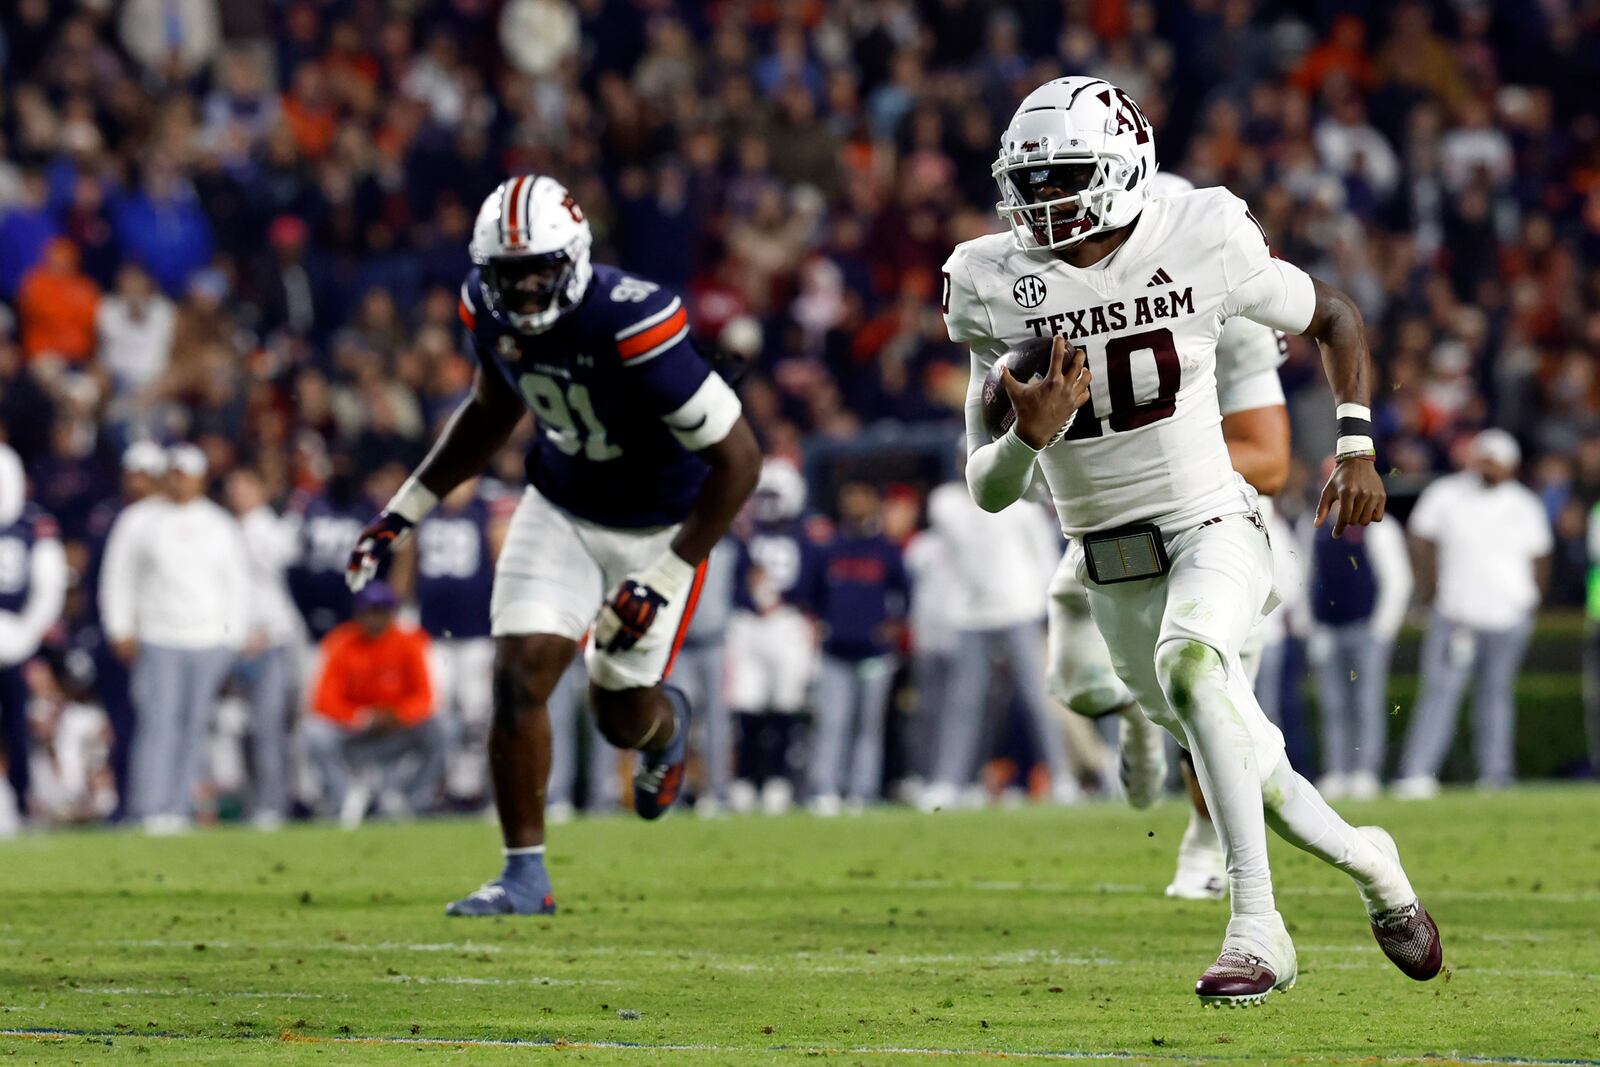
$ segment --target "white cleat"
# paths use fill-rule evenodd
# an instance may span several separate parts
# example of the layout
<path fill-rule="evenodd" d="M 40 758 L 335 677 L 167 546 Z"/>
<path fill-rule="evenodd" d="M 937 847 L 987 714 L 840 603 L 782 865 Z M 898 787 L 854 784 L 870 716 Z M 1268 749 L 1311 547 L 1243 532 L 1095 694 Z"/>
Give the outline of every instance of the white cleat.
<path fill-rule="evenodd" d="M 697 817 L 703 819 L 714 819 L 719 818 L 727 814 L 727 808 L 713 796 L 704 796 L 696 799 L 693 810 Z"/>
<path fill-rule="evenodd" d="M 1381 784 L 1377 776 L 1369 772 L 1357 772 L 1348 776 L 1346 783 L 1348 798 L 1355 801 L 1367 801 L 1377 799 L 1381 792 Z"/>
<path fill-rule="evenodd" d="M 1196 983 L 1196 993 L 1203 1005 L 1217 1007 L 1249 1007 L 1262 1004 L 1273 991 L 1286 991 L 1294 986 L 1297 978 L 1297 958 L 1293 943 L 1278 912 L 1267 915 L 1235 916 L 1229 921 L 1222 952 Z"/>
<path fill-rule="evenodd" d="M 785 778 L 774 778 L 768 780 L 761 789 L 761 809 L 764 814 L 770 816 L 781 816 L 789 812 L 794 803 L 794 790 L 792 784 Z"/>
<path fill-rule="evenodd" d="M 813 816 L 825 818 L 837 817 L 843 813 L 843 804 L 841 798 L 836 794 L 823 794 L 812 798 L 807 804 L 807 809 Z"/>
<path fill-rule="evenodd" d="M 728 807 L 734 814 L 747 815 L 752 813 L 756 810 L 759 800 L 759 794 L 754 784 L 748 780 L 739 779 L 732 782 L 728 789 Z"/>
<path fill-rule="evenodd" d="M 576 812 L 575 806 L 570 801 L 555 801 L 547 804 L 545 812 L 545 825 L 563 825 L 571 822 L 575 818 Z"/>
<path fill-rule="evenodd" d="M 1437 779 L 1431 776 L 1410 776 L 1395 781 L 1391 788 L 1392 798 L 1399 800 L 1429 800 L 1438 796 L 1440 789 Z"/>
<path fill-rule="evenodd" d="M 952 809 L 956 806 L 959 798 L 959 790 L 950 784 L 941 782 L 933 782 L 920 791 L 916 805 L 919 811 L 929 813 Z"/>
<path fill-rule="evenodd" d="M 1350 788 L 1348 776 L 1340 773 L 1329 773 L 1319 778 L 1315 784 L 1318 793 L 1327 801 L 1332 802 L 1343 800 L 1350 796 Z"/>

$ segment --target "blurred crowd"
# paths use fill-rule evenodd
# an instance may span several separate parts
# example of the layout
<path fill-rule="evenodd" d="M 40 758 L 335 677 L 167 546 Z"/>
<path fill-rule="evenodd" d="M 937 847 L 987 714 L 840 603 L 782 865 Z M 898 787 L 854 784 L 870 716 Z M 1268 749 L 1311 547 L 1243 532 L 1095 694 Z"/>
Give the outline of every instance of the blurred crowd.
<path fill-rule="evenodd" d="M 954 460 L 947 445 L 921 466 L 872 462 L 873 451 L 953 437 L 968 373 L 965 355 L 945 339 L 935 293 L 939 265 L 955 242 L 996 227 L 989 167 L 1002 125 L 1026 90 L 1061 73 L 1094 73 L 1124 86 L 1154 123 L 1161 164 L 1202 185 L 1225 184 L 1248 199 L 1279 252 L 1355 295 L 1367 316 L 1379 370 L 1375 417 L 1397 498 L 1468 462 L 1468 442 L 1486 425 L 1511 430 L 1554 536 L 1550 599 L 1576 605 L 1587 583 L 1586 520 L 1600 493 L 1600 10 L 1579 0 L 1298 3 L 1244 0 L 718 0 L 14 0 L 0 6 L 0 422 L 65 550 L 65 619 L 43 635 L 48 664 L 103 641 L 96 576 L 132 443 L 197 445 L 201 488 L 242 516 L 238 493 L 291 525 L 285 568 L 340 562 L 360 519 L 396 485 L 470 381 L 473 363 L 453 315 L 473 210 L 507 172 L 550 171 L 572 188 L 596 229 L 597 253 L 682 291 L 700 344 L 756 360 L 742 398 L 769 455 L 792 462 L 832 513 L 845 480 L 867 470 L 903 540 L 929 519 L 928 495 Z M 1305 486 L 1333 432 L 1315 350 L 1295 340 L 1283 371 Z M 351 616 L 347 595 L 294 588 L 294 618 L 317 641 Z M 34 691 L 78 708 L 94 686 L 68 669 L 27 672 Z M 757 767 L 784 748 L 784 729 L 751 729 Z M 832 672 L 833 691 L 871 692 L 871 672 Z M 520 479 L 516 442 L 496 472 L 510 486 Z M 90 656 L 115 673 L 115 651 Z"/>

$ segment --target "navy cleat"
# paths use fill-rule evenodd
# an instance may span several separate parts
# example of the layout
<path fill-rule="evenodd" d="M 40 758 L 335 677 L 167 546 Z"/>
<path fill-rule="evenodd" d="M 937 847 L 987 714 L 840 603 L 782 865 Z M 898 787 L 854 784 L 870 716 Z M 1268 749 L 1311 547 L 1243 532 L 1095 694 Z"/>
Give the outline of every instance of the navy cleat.
<path fill-rule="evenodd" d="M 655 820 L 667 812 L 681 793 L 684 778 L 691 713 L 688 699 L 682 690 L 665 684 L 662 691 L 675 711 L 676 730 L 671 740 L 661 751 L 653 754 L 640 752 L 640 762 L 633 779 L 633 800 L 635 811 L 644 819 Z"/>
<path fill-rule="evenodd" d="M 446 907 L 447 917 L 488 917 L 510 915 L 554 915 L 556 907 L 549 879 L 540 856 L 534 863 L 535 857 L 508 857 L 507 867 L 500 877 L 484 885 L 464 898 L 450 902 Z"/>

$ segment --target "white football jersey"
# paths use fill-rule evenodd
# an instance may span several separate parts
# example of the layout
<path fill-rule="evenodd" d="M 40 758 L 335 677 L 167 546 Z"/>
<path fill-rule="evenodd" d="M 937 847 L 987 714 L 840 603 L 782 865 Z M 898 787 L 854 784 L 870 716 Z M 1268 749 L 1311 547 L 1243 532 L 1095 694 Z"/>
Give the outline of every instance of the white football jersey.
<path fill-rule="evenodd" d="M 1001 353 L 1027 340 L 1057 333 L 1086 348 L 1092 377 L 1090 404 L 1079 411 L 1067 436 L 1038 456 L 1065 533 L 1074 537 L 1148 520 L 1176 532 L 1216 516 L 1243 513 L 1253 505 L 1254 493 L 1232 467 L 1220 427 L 1216 352 L 1225 321 L 1236 316 L 1297 334 L 1309 324 L 1314 308 L 1313 285 L 1304 271 L 1272 257 L 1263 232 L 1241 199 L 1223 189 L 1206 189 L 1150 201 L 1123 246 L 1095 268 L 1075 268 L 1048 252 L 1023 252 L 1009 234 L 986 235 L 958 246 L 944 266 L 944 311 L 950 339 L 969 346 L 973 363 L 966 410 L 969 453 L 990 442 L 981 419 L 982 380 Z"/>

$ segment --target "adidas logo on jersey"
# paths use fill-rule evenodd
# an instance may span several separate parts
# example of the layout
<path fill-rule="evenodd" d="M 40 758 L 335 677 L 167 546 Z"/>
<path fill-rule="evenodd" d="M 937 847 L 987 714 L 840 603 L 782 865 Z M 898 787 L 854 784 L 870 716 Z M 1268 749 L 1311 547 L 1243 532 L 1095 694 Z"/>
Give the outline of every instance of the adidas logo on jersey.
<path fill-rule="evenodd" d="M 1163 267 L 1158 269 L 1147 284 L 1147 288 L 1157 287 L 1161 285 L 1167 285 L 1172 284 L 1172 279 Z"/>

